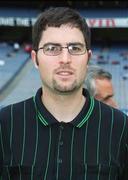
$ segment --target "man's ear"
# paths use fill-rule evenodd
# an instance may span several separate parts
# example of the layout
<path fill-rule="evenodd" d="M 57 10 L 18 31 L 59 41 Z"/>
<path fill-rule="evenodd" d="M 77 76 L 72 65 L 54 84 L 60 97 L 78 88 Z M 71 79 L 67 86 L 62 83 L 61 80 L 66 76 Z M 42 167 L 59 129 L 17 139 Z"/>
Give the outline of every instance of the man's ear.
<path fill-rule="evenodd" d="M 88 63 L 91 58 L 92 56 L 92 50 L 89 49 L 88 52 Z"/>
<path fill-rule="evenodd" d="M 34 64 L 35 68 L 39 69 L 38 68 L 38 64 L 39 65 L 36 52 L 34 51 L 36 50 L 32 50 L 31 53 L 31 58 Z"/>

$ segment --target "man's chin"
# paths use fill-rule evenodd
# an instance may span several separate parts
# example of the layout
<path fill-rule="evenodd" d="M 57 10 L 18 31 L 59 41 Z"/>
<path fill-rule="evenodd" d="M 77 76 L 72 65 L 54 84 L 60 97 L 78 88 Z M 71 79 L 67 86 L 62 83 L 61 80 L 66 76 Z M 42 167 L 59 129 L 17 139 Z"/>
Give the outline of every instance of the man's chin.
<path fill-rule="evenodd" d="M 82 84 L 77 84 L 77 82 L 75 81 L 71 83 L 63 84 L 64 83 L 61 84 L 60 82 L 60 84 L 55 81 L 54 80 L 53 86 L 54 90 L 59 93 L 64 94 L 69 94 L 74 92 L 80 89 L 81 85 Z"/>
<path fill-rule="evenodd" d="M 61 94 L 65 95 L 63 94 L 67 95 L 72 93 L 78 90 L 79 88 L 75 86 L 76 87 L 62 87 L 64 88 L 60 87 L 62 88 L 59 87 L 55 87 L 55 91 L 60 94 Z"/>

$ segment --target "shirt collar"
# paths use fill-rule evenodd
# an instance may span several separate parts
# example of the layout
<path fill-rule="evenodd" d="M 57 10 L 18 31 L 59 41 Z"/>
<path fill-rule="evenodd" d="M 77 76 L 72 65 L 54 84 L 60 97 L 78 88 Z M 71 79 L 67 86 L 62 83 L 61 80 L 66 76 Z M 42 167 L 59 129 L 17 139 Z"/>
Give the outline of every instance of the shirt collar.
<path fill-rule="evenodd" d="M 42 88 L 40 88 L 37 92 L 35 97 L 33 97 L 33 99 L 35 107 L 36 113 L 38 120 L 40 120 L 44 126 L 48 126 L 56 123 L 59 123 L 55 118 L 46 108 L 42 102 L 41 98 L 42 92 Z M 76 127 L 81 128 L 86 122 L 87 121 L 88 121 L 93 111 L 94 107 L 94 98 L 90 96 L 87 90 L 85 89 L 83 89 L 83 94 L 86 98 L 86 101 L 82 109 L 78 115 L 70 122 L 69 123 Z"/>

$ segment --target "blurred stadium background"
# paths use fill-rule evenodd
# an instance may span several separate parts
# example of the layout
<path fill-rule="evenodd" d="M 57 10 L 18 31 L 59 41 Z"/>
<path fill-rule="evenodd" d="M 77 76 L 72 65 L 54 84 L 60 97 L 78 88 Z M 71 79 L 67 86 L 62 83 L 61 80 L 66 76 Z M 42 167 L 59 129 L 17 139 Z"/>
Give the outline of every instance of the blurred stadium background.
<path fill-rule="evenodd" d="M 128 114 L 128 1 L 89 1 L 81 0 L 83 1 L 64 0 L 63 2 L 59 1 L 55 1 L 49 0 L 45 1 L 41 0 L 22 1 L 12 0 L 11 1 L 7 0 L 0 1 L 0 107 L 4 106 L 11 103 L 20 101 L 31 96 L 35 94 L 36 90 L 41 86 L 40 78 L 35 68 L 33 67 L 30 56 L 31 46 L 31 36 L 32 26 L 38 14 L 46 8 L 50 6 L 67 6 L 72 7 L 78 10 L 87 20 L 87 22 L 91 29 L 92 39 L 92 45 L 93 55 L 90 63 L 99 65 L 108 70 L 112 73 L 115 92 L 115 98 L 121 110 Z"/>

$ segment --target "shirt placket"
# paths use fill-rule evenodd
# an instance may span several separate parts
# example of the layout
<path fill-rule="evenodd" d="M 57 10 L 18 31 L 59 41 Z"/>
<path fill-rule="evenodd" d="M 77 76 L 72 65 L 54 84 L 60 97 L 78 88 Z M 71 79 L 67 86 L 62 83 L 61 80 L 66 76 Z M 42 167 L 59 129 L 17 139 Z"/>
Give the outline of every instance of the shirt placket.
<path fill-rule="evenodd" d="M 63 164 L 63 160 L 62 156 L 63 150 L 63 143 L 64 145 L 63 138 L 64 128 L 63 124 L 60 124 L 59 127 L 59 133 L 58 142 L 57 157 L 57 161 L 56 176 L 56 180 L 59 180 L 60 179 L 59 176 L 61 173 L 62 168 Z"/>

